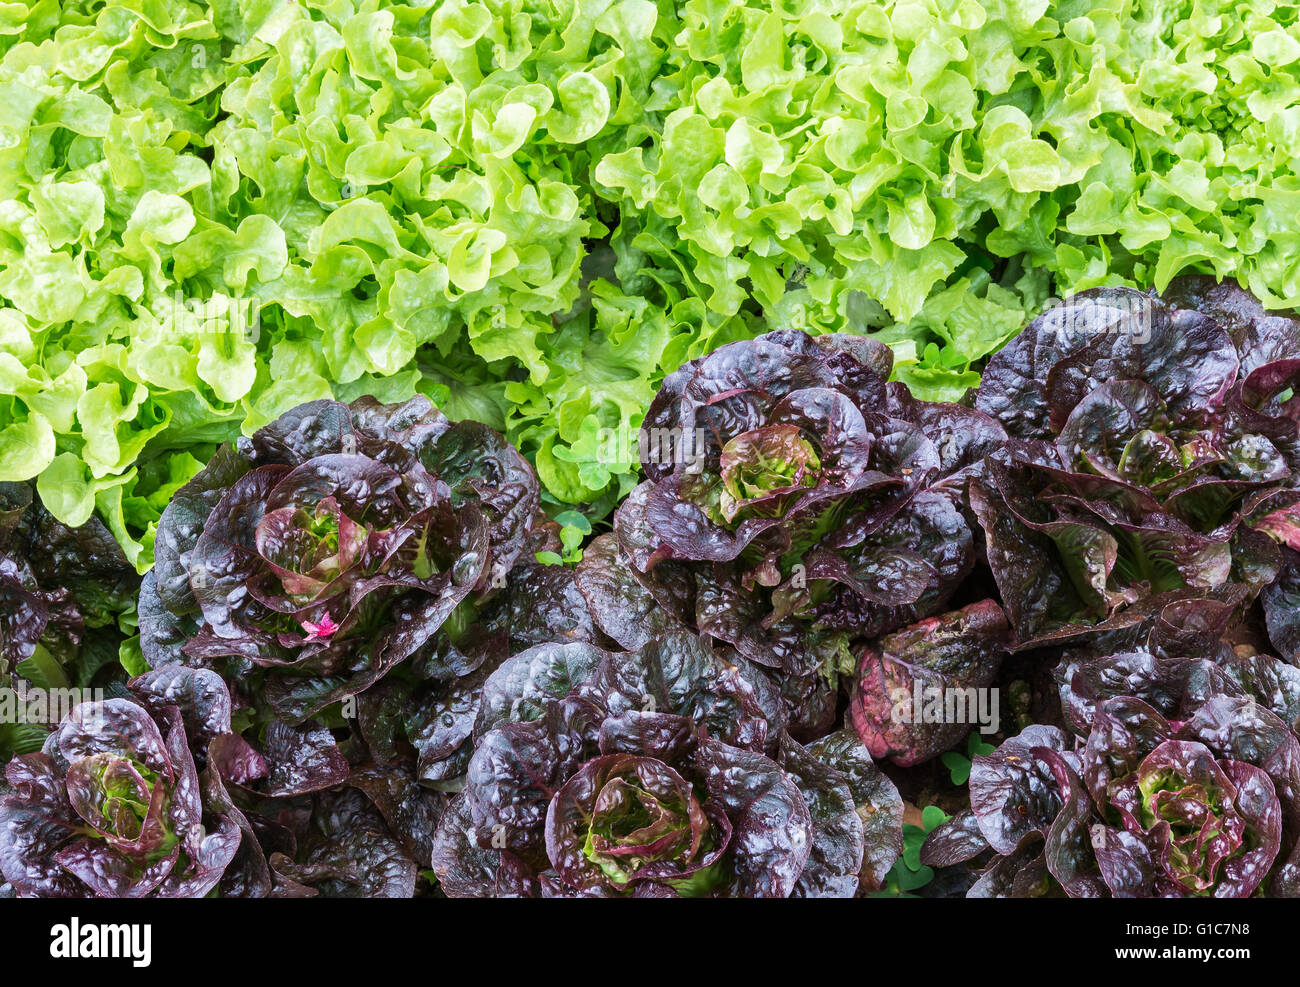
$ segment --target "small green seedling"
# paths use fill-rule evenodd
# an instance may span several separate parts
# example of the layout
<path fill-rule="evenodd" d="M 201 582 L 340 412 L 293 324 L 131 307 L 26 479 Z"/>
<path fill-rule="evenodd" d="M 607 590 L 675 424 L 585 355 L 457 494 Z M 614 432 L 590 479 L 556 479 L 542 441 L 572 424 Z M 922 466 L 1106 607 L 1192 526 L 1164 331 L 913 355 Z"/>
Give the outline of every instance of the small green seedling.
<path fill-rule="evenodd" d="M 967 784 L 971 772 L 973 759 L 977 756 L 987 756 L 995 750 L 994 746 L 982 741 L 980 733 L 972 732 L 968 737 L 965 755 L 957 751 L 951 751 L 942 755 L 941 761 L 949 770 L 952 783 L 958 786 Z"/>
<path fill-rule="evenodd" d="M 579 512 L 570 510 L 556 515 L 555 520 L 561 525 L 560 538 L 563 548 L 561 553 L 549 551 L 538 552 L 535 556 L 538 562 L 547 565 L 552 565 L 564 563 L 575 564 L 581 561 L 583 555 L 581 547 L 585 539 L 591 535 L 593 529 L 589 520 Z"/>
<path fill-rule="evenodd" d="M 874 896 L 883 897 L 893 897 L 906 896 L 930 883 L 934 877 L 934 870 L 920 862 L 920 849 L 927 835 L 950 818 L 946 813 L 936 806 L 927 806 L 922 811 L 922 825 L 903 824 L 903 852 L 888 874 L 883 889 Z"/>

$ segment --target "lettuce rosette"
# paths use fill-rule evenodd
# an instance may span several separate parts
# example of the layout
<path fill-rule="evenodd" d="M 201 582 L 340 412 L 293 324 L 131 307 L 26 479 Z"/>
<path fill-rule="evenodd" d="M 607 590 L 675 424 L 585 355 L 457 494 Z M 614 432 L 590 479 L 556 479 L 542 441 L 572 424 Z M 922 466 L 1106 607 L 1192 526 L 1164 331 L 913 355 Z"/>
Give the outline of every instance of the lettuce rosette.
<path fill-rule="evenodd" d="M 141 648 L 152 668 L 177 662 L 216 669 L 237 684 L 241 696 L 268 716 L 294 724 L 371 687 L 403 661 L 424 680 L 451 680 L 470 673 L 488 657 L 471 631 L 477 609 L 504 585 L 538 512 L 538 487 L 532 468 L 499 434 L 475 422 L 450 422 L 423 397 L 390 407 L 364 397 L 349 406 L 327 400 L 302 405 L 233 446 L 225 446 L 175 497 L 160 521 L 154 570 L 145 577 L 140 604 Z"/>

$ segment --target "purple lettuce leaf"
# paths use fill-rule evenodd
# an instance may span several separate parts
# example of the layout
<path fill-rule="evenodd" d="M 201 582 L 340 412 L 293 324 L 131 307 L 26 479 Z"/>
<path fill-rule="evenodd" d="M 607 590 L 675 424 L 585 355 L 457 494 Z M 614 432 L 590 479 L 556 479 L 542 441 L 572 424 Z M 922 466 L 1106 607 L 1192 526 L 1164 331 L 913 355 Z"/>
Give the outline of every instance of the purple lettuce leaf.
<path fill-rule="evenodd" d="M 792 892 L 792 897 L 853 897 L 858 889 L 866 851 L 866 835 L 849 778 L 815 753 L 782 734 L 778 747 L 778 763 L 796 782 L 808 808 L 813 827 L 812 845 L 808 860 Z"/>
<path fill-rule="evenodd" d="M 928 619 L 880 639 L 876 647 L 864 649 L 849 709 L 850 721 L 874 758 L 887 758 L 904 767 L 921 763 L 952 747 L 967 734 L 979 708 L 978 692 L 992 684 L 1000 665 L 1008 629 L 1003 613 L 996 603 L 988 599 L 940 617 Z M 960 696 L 965 714 L 959 717 L 925 715 L 926 706 L 944 710 Z"/>
<path fill-rule="evenodd" d="M 279 851 L 268 855 L 268 862 L 276 878 L 325 897 L 340 898 L 410 898 L 414 894 L 418 868 L 401 844 L 389 831 L 380 813 L 360 790 L 347 787 L 334 791 L 316 793 L 309 817 L 297 837 L 297 850 L 293 857 Z"/>
<path fill-rule="evenodd" d="M 859 881 L 860 891 L 872 892 L 880 889 L 903 848 L 902 827 L 904 804 L 896 786 L 872 759 L 869 752 L 852 730 L 838 730 L 807 746 L 808 752 L 834 769 L 846 781 L 857 814 L 862 824 L 864 849 Z"/>

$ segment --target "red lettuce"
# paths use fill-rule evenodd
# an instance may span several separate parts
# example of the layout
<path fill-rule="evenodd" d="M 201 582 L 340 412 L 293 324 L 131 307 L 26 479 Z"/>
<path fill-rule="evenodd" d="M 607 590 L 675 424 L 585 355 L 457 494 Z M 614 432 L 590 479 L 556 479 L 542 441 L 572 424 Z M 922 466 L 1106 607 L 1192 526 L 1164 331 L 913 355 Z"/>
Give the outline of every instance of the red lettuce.
<path fill-rule="evenodd" d="M 978 469 L 985 453 L 1005 437 L 1000 425 L 970 408 L 913 401 L 900 385 L 887 385 L 889 350 L 863 337 L 782 331 L 721 347 L 666 378 L 641 427 L 642 463 L 647 480 L 625 499 L 614 520 L 619 553 L 632 578 L 579 582 L 614 637 L 627 625 L 618 611 L 647 612 L 633 580 L 676 622 L 732 646 L 752 661 L 776 670 L 797 737 L 811 739 L 824 734 L 834 721 L 836 674 L 852 671 L 851 649 L 857 643 L 942 611 L 975 562 L 975 545 L 963 504 L 966 477 Z"/>
<path fill-rule="evenodd" d="M 0 871 L 19 895 L 37 897 L 202 897 L 217 887 L 244 844 L 255 846 L 247 818 L 227 800 L 219 772 L 208 761 L 208 747 L 219 738 L 230 739 L 230 697 L 220 679 L 210 671 L 183 669 L 151 673 L 130 683 L 136 697 L 81 703 L 48 738 L 42 751 L 13 758 L 4 771 L 13 793 L 0 800 Z"/>
<path fill-rule="evenodd" d="M 878 884 L 900 846 L 901 803 L 860 746 L 848 739 L 808 750 L 778 731 L 782 709 L 765 678 L 739 656 L 716 651 L 703 639 L 677 631 L 649 642 L 637 652 L 602 653 L 582 643 L 540 646 L 506 661 L 485 686 L 477 742 L 463 793 L 452 803 L 435 836 L 434 869 L 444 890 L 451 896 L 730 896 L 853 895 L 864 878 Z M 862 819 L 881 814 L 868 830 Z"/>
<path fill-rule="evenodd" d="M 107 529 L 96 517 L 76 529 L 57 522 L 34 496 L 30 484 L 0 483 L 0 674 L 37 675 L 40 685 L 85 687 L 102 684 L 104 667 L 115 668 L 120 634 L 116 625 L 119 615 L 133 607 L 140 580 Z M 9 742 L 16 738 L 0 724 L 0 758 L 11 753 Z"/>
<path fill-rule="evenodd" d="M 1300 334 L 1289 320 L 1271 320 L 1239 290 L 1214 289 L 1198 283 L 1173 287 L 1167 299 L 1126 289 L 1095 289 L 1075 296 L 1036 319 L 988 363 L 975 406 L 999 421 L 1012 437 L 970 484 L 970 499 L 987 539 L 987 556 L 1008 614 L 1024 647 L 1096 633 L 1136 622 L 1141 612 L 1184 593 L 1234 589 L 1247 601 L 1274 580 L 1282 561 L 1279 544 L 1299 543 L 1293 513 L 1299 500 L 1300 434 L 1295 403 L 1289 397 L 1300 353 Z"/>
<path fill-rule="evenodd" d="M 458 647 L 480 606 L 499 589 L 525 544 L 538 507 L 538 485 L 531 466 L 495 432 L 474 422 L 452 423 L 419 396 L 403 405 L 383 406 L 366 397 L 348 406 L 326 400 L 300 406 L 233 447 L 223 447 L 203 471 L 178 492 L 160 520 L 154 571 L 146 578 L 139 603 L 144 658 L 154 667 L 175 662 L 216 668 L 238 682 L 253 703 L 294 724 L 374 685 L 396 666 L 409 661 L 424 678 L 454 679 L 473 672 L 487 655 Z"/>
<path fill-rule="evenodd" d="M 1300 891 L 1300 743 L 1293 726 L 1300 699 L 1300 669 L 1227 640 L 1234 608 L 1212 599 L 1188 599 L 1169 604 L 1145 623 L 1145 636 L 1129 635 L 1130 649 L 1111 654 L 1093 648 L 1068 654 L 1057 671 L 1065 720 L 1076 737 L 1052 726 L 1034 725 L 973 762 L 970 778 L 971 815 L 957 817 L 928 837 L 921 859 L 942 867 L 994 852 L 970 895 L 1100 897 L 1297 895 Z"/>

